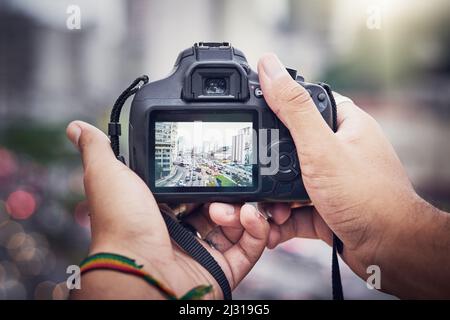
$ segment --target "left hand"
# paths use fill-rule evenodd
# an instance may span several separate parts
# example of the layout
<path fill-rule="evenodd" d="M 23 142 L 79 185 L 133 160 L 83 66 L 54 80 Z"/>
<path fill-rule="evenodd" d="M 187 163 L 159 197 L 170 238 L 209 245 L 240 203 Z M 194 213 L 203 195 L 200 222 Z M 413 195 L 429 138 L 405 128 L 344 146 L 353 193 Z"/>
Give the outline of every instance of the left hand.
<path fill-rule="evenodd" d="M 116 159 L 111 149 L 109 140 L 103 132 L 87 123 L 76 121 L 68 125 L 67 134 L 72 143 L 81 151 L 84 170 L 84 183 L 90 211 L 92 239 L 90 254 L 101 252 L 109 252 L 125 255 L 144 265 L 144 269 L 175 292 L 180 297 L 195 286 L 212 284 L 214 290 L 205 298 L 216 299 L 223 298 L 222 291 L 212 276 L 199 264 L 186 254 L 171 240 L 157 204 L 147 185 L 128 167 Z M 233 207 L 235 211 L 223 213 L 239 216 L 240 225 L 236 228 L 218 227 L 209 219 L 208 208 L 220 213 L 223 207 L 214 204 L 211 209 L 204 205 L 202 210 L 188 218 L 190 223 L 213 244 L 214 248 L 206 243 L 202 242 L 223 269 L 233 290 L 257 261 L 267 244 L 269 225 L 253 206 Z M 162 298 L 159 292 L 153 289 L 140 279 L 116 272 L 99 270 L 82 275 L 82 288 L 73 294 L 73 298 L 90 299 Z"/>

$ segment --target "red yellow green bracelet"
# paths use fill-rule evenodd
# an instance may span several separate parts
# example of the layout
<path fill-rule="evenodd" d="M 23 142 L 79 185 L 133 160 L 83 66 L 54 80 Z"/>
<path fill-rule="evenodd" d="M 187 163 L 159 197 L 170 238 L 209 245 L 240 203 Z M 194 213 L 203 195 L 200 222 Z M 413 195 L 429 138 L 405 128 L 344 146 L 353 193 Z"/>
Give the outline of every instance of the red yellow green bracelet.
<path fill-rule="evenodd" d="M 194 288 L 189 291 L 180 298 L 177 298 L 176 294 L 169 288 L 157 280 L 148 273 L 142 269 L 144 265 L 138 265 L 135 260 L 126 257 L 121 255 L 110 253 L 98 253 L 84 259 L 80 265 L 81 275 L 94 270 L 112 270 L 136 276 L 141 278 L 151 285 L 159 290 L 163 296 L 170 300 L 193 300 L 200 299 L 213 290 L 211 285 L 201 285 Z"/>

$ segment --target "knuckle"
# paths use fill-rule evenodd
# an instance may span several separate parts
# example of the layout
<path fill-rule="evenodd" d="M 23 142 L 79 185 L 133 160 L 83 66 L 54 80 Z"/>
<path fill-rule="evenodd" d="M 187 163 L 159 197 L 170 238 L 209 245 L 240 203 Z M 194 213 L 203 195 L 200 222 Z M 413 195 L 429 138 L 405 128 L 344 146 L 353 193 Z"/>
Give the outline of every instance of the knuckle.
<path fill-rule="evenodd" d="M 291 79 L 289 81 L 285 81 L 279 84 L 276 94 L 275 98 L 278 102 L 278 106 L 279 106 L 277 114 L 279 114 L 286 122 L 287 127 L 289 128 L 295 125 L 291 123 L 293 120 L 292 116 L 307 113 L 311 111 L 311 99 L 309 93 L 299 84 Z"/>
<path fill-rule="evenodd" d="M 285 103 L 288 105 L 292 105 L 298 107 L 304 104 L 309 101 L 310 97 L 308 92 L 299 84 L 291 79 L 287 79 L 290 81 L 280 81 L 277 92 L 277 98 L 280 102 Z"/>

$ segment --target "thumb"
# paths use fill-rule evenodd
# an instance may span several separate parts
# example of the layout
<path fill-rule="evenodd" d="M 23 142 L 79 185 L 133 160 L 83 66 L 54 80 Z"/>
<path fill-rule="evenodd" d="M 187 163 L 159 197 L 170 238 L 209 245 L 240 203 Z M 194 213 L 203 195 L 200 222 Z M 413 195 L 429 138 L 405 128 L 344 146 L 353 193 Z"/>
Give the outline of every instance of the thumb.
<path fill-rule="evenodd" d="M 265 99 L 271 109 L 289 130 L 299 152 L 299 156 L 312 148 L 326 148 L 328 143 L 335 139 L 332 131 L 323 119 L 307 90 L 294 80 L 291 77 L 276 55 L 270 53 L 263 56 L 259 61 L 258 66 L 258 70 L 260 82 Z"/>
<path fill-rule="evenodd" d="M 110 146 L 110 142 L 107 136 L 99 129 L 87 123 L 80 121 L 73 121 L 68 125 L 66 133 L 71 142 L 78 148 L 82 156 L 83 165 L 85 170 L 93 166 L 98 167 L 102 167 L 106 164 L 111 163 L 111 160 L 116 158 Z M 121 161 L 117 161 L 118 166 Z"/>
<path fill-rule="evenodd" d="M 160 212 L 153 196 L 144 181 L 114 156 L 107 137 L 102 131 L 91 125 L 81 121 L 73 121 L 67 128 L 67 135 L 74 145 L 79 149 L 82 156 L 84 171 L 84 182 L 86 195 L 89 202 L 93 240 L 115 236 L 122 234 L 125 238 L 131 235 L 136 238 L 140 235 L 147 237 L 154 237 L 154 242 L 166 245 L 171 244 L 162 218 L 158 213 Z"/>

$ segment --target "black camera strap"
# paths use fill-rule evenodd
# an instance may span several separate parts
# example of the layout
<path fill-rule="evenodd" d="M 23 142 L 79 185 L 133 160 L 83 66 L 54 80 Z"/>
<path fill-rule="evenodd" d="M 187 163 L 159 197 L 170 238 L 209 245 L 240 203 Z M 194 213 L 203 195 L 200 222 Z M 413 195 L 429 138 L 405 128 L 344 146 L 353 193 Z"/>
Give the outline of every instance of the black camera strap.
<path fill-rule="evenodd" d="M 232 300 L 232 295 L 230 285 L 221 267 L 213 257 L 198 240 L 191 231 L 182 225 L 163 210 L 161 210 L 162 215 L 168 229 L 169 235 L 175 242 L 179 246 L 210 273 L 218 283 L 222 290 L 223 294 L 225 300 Z M 111 112 L 110 122 L 108 126 L 108 134 L 110 138 L 112 149 L 117 159 L 125 164 L 125 159 L 120 153 L 119 142 L 119 138 L 121 134 L 120 115 L 123 106 L 127 99 L 134 94 L 140 89 L 140 83 L 146 84 L 149 80 L 148 76 L 144 75 L 133 81 L 129 87 L 119 96 L 114 105 Z M 342 241 L 333 233 L 332 268 L 332 288 L 334 300 L 343 300 L 344 298 L 340 273 L 338 255 L 342 253 L 343 247 Z M 326 91 L 330 98 L 332 108 L 333 122 L 333 131 L 337 132 L 337 106 L 329 85 L 325 83 L 319 83 Z"/>
<path fill-rule="evenodd" d="M 220 286 L 225 300 L 232 300 L 231 288 L 225 274 L 220 266 L 214 258 L 198 240 L 191 231 L 180 224 L 176 219 L 172 218 L 168 212 L 161 210 L 161 213 L 166 224 L 169 234 L 173 241 L 211 274 Z M 148 76 L 143 75 L 132 82 L 130 86 L 118 97 L 111 111 L 110 122 L 108 126 L 108 135 L 110 136 L 111 146 L 117 159 L 125 164 L 125 159 L 120 153 L 119 142 L 119 138 L 121 134 L 120 115 L 123 106 L 127 99 L 134 94 L 140 89 L 140 83 L 146 84 L 149 80 Z"/>
<path fill-rule="evenodd" d="M 343 244 L 341 240 L 333 233 L 332 256 L 332 290 L 333 300 L 343 300 L 344 298 L 341 278 L 339 265 L 338 254 L 342 254 L 343 248 Z M 326 91 L 330 99 L 332 110 L 332 129 L 335 133 L 337 130 L 337 106 L 331 88 L 328 84 L 324 83 L 319 83 Z"/>

